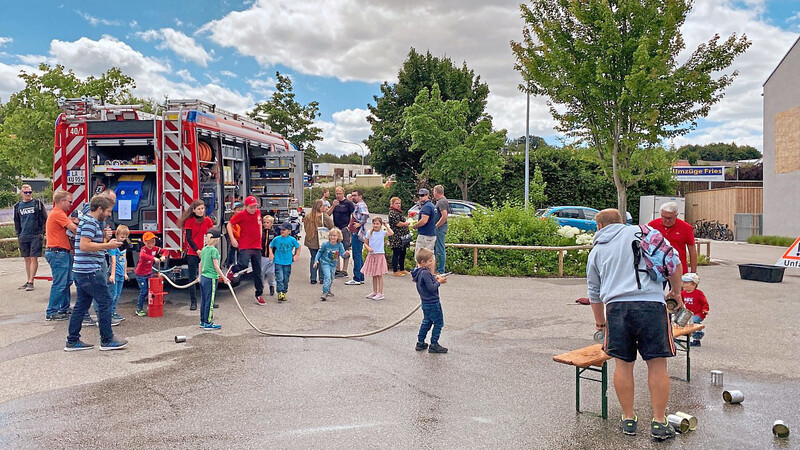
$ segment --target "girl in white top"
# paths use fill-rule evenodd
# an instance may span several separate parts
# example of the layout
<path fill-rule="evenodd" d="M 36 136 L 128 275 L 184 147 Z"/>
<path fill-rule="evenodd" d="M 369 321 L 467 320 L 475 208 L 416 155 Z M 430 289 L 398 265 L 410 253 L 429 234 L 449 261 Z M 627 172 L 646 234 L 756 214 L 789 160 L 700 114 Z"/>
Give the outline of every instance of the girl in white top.
<path fill-rule="evenodd" d="M 364 247 L 369 252 L 361 271 L 366 276 L 372 276 L 373 282 L 373 292 L 365 298 L 376 300 L 381 300 L 385 299 L 383 292 L 383 274 L 388 272 L 384 248 L 384 242 L 387 236 L 391 236 L 395 233 L 384 223 L 380 217 L 376 217 L 372 219 L 372 228 L 367 234 L 367 238 Z"/>

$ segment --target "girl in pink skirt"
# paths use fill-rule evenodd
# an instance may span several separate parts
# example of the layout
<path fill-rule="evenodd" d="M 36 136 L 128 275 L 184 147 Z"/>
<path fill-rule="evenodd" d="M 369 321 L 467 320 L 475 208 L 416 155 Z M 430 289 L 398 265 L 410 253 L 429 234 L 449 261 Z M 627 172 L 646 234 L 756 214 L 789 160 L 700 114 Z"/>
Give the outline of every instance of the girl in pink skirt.
<path fill-rule="evenodd" d="M 367 234 L 367 238 L 364 246 L 369 253 L 361 271 L 366 276 L 372 276 L 373 282 L 373 292 L 365 298 L 376 300 L 382 300 L 385 298 L 383 294 L 383 274 L 388 272 L 384 248 L 384 240 L 395 233 L 384 223 L 380 217 L 376 217 L 372 219 L 372 228 Z"/>

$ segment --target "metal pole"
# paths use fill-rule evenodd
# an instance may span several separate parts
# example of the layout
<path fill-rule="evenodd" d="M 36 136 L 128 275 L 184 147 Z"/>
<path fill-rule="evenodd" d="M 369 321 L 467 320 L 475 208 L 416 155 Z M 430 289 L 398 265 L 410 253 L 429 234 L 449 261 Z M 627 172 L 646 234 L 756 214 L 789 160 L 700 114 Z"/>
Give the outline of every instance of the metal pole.
<path fill-rule="evenodd" d="M 524 205 L 525 209 L 529 209 L 529 186 L 530 182 L 529 165 L 529 150 L 530 144 L 529 127 L 530 105 L 530 94 L 528 91 L 527 95 L 526 108 L 526 122 L 525 145 L 525 173 L 524 200 Z"/>

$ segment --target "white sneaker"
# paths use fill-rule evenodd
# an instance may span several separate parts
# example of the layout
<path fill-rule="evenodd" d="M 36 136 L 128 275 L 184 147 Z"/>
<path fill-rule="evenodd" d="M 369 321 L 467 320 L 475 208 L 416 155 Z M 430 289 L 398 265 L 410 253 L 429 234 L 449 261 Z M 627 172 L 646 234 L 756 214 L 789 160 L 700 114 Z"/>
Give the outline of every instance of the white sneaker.
<path fill-rule="evenodd" d="M 372 299 L 377 301 L 380 300 L 384 300 L 385 298 L 383 294 L 379 293 L 372 297 Z"/>
<path fill-rule="evenodd" d="M 373 292 L 369 294 L 365 297 L 368 299 L 372 299 L 377 295 L 379 295 L 375 292 Z"/>
<path fill-rule="evenodd" d="M 346 285 L 361 285 L 365 283 L 363 281 L 359 281 L 352 279 L 344 283 Z"/>

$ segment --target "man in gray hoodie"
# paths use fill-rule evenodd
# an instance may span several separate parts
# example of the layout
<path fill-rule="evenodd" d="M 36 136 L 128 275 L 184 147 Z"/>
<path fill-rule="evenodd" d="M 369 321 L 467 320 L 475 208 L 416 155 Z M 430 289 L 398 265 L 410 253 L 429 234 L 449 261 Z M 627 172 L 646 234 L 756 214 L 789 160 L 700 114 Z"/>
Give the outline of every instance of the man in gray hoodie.
<path fill-rule="evenodd" d="M 648 276 L 641 276 L 641 290 L 637 285 L 632 243 L 639 239 L 640 227 L 625 225 L 617 209 L 605 209 L 595 216 L 598 228 L 587 264 L 588 293 L 597 329 L 605 331 L 604 351 L 615 359 L 614 386 L 622 411 L 621 427 L 624 433 L 631 435 L 636 434 L 637 418 L 634 412 L 634 383 L 633 370 L 638 351 L 648 368 L 648 382 L 653 412 L 651 424 L 651 436 L 658 439 L 674 438 L 675 431 L 668 423 L 665 416 L 670 387 L 666 358 L 675 356 L 675 347 L 668 313 L 666 309 L 664 290 L 661 282 L 651 280 Z M 676 257 L 676 270 L 669 278 L 671 289 L 667 296 L 676 299 L 682 307 L 679 262 Z M 645 262 L 639 261 L 639 268 L 644 270 Z"/>

